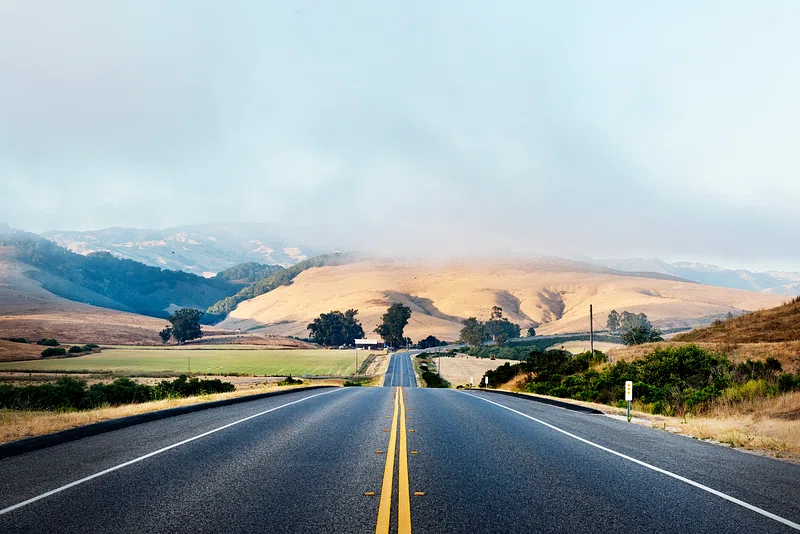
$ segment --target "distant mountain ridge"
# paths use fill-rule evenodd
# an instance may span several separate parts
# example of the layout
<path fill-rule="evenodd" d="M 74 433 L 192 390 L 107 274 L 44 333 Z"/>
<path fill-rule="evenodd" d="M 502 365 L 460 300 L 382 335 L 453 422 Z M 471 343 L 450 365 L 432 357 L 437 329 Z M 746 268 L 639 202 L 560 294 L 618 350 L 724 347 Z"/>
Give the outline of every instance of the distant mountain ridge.
<path fill-rule="evenodd" d="M 657 258 L 611 259 L 598 260 L 586 257 L 579 257 L 580 261 L 625 272 L 649 272 L 666 274 L 708 285 L 768 293 L 787 296 L 795 296 L 800 295 L 800 272 L 784 272 L 778 271 L 756 272 L 740 269 L 728 269 L 720 266 L 691 262 L 683 262 L 669 263 Z"/>
<path fill-rule="evenodd" d="M 42 236 L 73 252 L 85 255 L 92 252 L 108 252 L 119 258 L 129 259 L 153 266 L 174 270 L 178 270 L 208 277 L 235 265 L 251 262 L 273 265 L 291 266 L 319 253 L 275 236 L 275 228 L 263 224 L 233 223 L 221 224 L 190 225 L 157 230 L 116 227 L 89 231 L 43 231 Z"/>
<path fill-rule="evenodd" d="M 60 297 L 82 303 L 155 317 L 165 317 L 177 308 L 190 307 L 203 310 L 220 300 L 232 295 L 254 282 L 282 271 L 283 267 L 249 263 L 235 266 L 209 278 L 190 273 L 163 269 L 132 260 L 119 258 L 106 251 L 83 255 L 75 253 L 35 234 L 16 231 L 0 234 L 0 259 L 6 258 L 30 267 L 23 275 L 39 283 L 42 288 Z"/>

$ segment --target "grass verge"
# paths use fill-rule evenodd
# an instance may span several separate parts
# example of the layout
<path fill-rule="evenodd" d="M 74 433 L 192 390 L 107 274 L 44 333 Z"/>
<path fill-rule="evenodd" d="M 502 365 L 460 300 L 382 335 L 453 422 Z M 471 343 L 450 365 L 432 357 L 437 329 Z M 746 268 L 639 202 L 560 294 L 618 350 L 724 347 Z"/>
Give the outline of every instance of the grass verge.
<path fill-rule="evenodd" d="M 107 420 L 166 409 L 252 395 L 260 393 L 297 388 L 299 386 L 287 386 L 266 385 L 233 392 L 166 400 L 81 411 L 57 412 L 43 412 L 8 410 L 0 410 L 0 444 L 12 441 L 59 431 Z M 307 381 L 305 385 L 323 386 L 324 385 L 341 386 L 344 381 L 337 379 Z"/>

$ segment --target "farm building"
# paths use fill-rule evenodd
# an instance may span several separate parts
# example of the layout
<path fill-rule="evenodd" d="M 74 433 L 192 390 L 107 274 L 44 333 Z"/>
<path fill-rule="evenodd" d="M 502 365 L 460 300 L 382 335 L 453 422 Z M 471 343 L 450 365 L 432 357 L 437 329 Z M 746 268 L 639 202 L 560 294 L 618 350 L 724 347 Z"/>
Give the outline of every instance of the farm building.
<path fill-rule="evenodd" d="M 356 348 L 360 349 L 375 350 L 380 350 L 384 349 L 384 342 L 376 339 L 356 339 L 355 344 Z"/>

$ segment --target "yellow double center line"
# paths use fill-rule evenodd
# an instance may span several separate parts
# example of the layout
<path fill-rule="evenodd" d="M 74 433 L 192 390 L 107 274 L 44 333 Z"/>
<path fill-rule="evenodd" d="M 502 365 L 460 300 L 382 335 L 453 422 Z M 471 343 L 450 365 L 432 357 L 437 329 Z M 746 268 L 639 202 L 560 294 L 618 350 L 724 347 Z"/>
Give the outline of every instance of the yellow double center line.
<path fill-rule="evenodd" d="M 408 468 L 407 435 L 404 398 L 402 388 L 396 386 L 394 400 L 394 409 L 381 493 L 376 530 L 376 534 L 388 534 L 390 525 L 393 484 L 394 464 L 397 445 L 398 417 L 400 422 L 400 442 L 398 492 L 398 534 L 411 534 L 410 499 Z"/>

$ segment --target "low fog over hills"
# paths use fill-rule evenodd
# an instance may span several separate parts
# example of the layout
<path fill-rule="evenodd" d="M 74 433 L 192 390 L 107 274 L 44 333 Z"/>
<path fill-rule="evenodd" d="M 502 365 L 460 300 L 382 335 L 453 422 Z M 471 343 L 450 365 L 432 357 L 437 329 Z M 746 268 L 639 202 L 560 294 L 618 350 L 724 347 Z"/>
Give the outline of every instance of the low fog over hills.
<path fill-rule="evenodd" d="M 130 259 L 154 266 L 206 276 L 211 276 L 234 265 L 249 262 L 266 264 L 291 265 L 319 253 L 281 237 L 274 227 L 264 224 L 204 224 L 169 228 L 158 230 L 115 227 L 90 231 L 47 231 L 41 235 L 74 252 L 85 254 L 101 251 L 107 251 L 120 258 Z"/>

